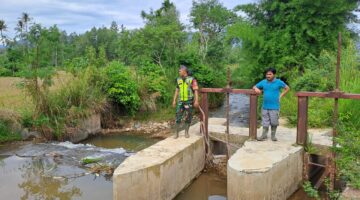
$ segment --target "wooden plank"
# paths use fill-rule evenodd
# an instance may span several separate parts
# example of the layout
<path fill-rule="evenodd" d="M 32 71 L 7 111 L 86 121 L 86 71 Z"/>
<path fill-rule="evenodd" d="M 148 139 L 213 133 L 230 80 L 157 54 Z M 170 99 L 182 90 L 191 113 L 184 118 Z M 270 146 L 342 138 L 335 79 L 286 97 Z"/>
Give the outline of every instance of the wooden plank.
<path fill-rule="evenodd" d="M 307 141 L 307 131 L 308 113 L 308 97 L 304 97 L 300 96 L 298 98 L 298 117 L 297 132 L 297 136 L 296 140 L 297 144 L 304 145 L 306 145 Z"/>
<path fill-rule="evenodd" d="M 341 98 L 348 99 L 353 99 L 360 100 L 360 94 L 356 94 L 344 93 L 345 94 L 341 95 Z"/>
<path fill-rule="evenodd" d="M 249 134 L 250 138 L 255 140 L 257 136 L 257 110 L 258 96 L 256 95 L 250 95 L 250 108 L 249 130 Z"/>
<path fill-rule="evenodd" d="M 351 99 L 355 99 L 360 100 L 360 94 L 355 94 L 339 92 L 298 92 L 297 91 L 296 96 L 301 97 L 311 97 L 328 98 L 336 98 Z"/>
<path fill-rule="evenodd" d="M 254 90 L 250 89 L 234 89 L 228 88 L 230 89 L 224 88 L 202 88 L 201 87 L 200 92 L 207 93 L 225 93 L 229 92 L 227 93 L 240 94 L 245 94 L 249 95 L 254 94 L 255 96 L 256 92 Z"/>
<path fill-rule="evenodd" d="M 325 169 L 325 170 L 321 176 L 316 183 L 314 187 L 317 189 L 319 189 L 321 185 L 324 181 L 325 179 L 329 174 L 329 173 L 328 169 Z"/>

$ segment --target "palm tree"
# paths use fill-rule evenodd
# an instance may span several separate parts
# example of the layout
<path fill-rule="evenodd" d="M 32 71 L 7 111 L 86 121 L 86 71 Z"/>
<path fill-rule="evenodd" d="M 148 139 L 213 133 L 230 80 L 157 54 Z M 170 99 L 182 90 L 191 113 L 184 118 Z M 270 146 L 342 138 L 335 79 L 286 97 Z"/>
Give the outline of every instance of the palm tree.
<path fill-rule="evenodd" d="M 28 13 L 23 12 L 22 14 L 21 21 L 22 21 L 24 26 L 25 26 L 25 31 L 27 34 L 28 30 L 28 22 L 32 21 L 31 20 L 31 19 Z"/>
<path fill-rule="evenodd" d="M 28 32 L 28 24 L 31 20 L 31 19 L 28 13 L 24 12 L 23 12 L 21 17 L 20 20 L 22 25 L 25 29 L 25 33 L 21 36 L 23 40 L 26 39 Z M 29 46 L 28 41 L 24 41 L 25 43 L 25 47 L 27 55 L 27 60 L 29 60 Z"/>
<path fill-rule="evenodd" d="M 22 20 L 18 20 L 17 27 L 16 26 L 16 31 L 19 32 L 20 36 L 21 40 L 22 38 L 23 31 L 24 27 L 24 22 Z"/>
<path fill-rule="evenodd" d="M 6 25 L 4 20 L 0 20 L 0 36 L 3 44 L 5 47 L 5 35 L 4 37 L 3 32 L 5 32 L 7 29 L 7 25 Z"/>

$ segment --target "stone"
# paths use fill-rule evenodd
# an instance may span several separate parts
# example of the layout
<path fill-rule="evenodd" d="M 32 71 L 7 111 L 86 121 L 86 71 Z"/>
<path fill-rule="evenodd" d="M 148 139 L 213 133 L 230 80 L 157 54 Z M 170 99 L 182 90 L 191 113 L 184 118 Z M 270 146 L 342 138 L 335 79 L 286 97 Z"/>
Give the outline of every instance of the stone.
<path fill-rule="evenodd" d="M 21 132 L 22 141 L 23 140 L 28 140 L 34 138 L 42 138 L 40 133 L 36 131 L 30 131 L 26 128 L 24 128 Z"/>

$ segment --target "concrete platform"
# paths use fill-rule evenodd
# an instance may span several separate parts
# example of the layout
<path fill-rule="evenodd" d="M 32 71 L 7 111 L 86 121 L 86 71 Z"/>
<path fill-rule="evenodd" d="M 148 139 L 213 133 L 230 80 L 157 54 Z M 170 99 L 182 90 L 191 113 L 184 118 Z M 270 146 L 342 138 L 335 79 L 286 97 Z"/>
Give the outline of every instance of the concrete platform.
<path fill-rule="evenodd" d="M 286 199 L 298 189 L 302 181 L 303 159 L 303 147 L 295 145 L 296 141 L 296 129 L 279 126 L 277 130 L 277 137 L 279 141 L 275 142 L 269 140 L 261 142 L 257 141 L 245 141 L 242 147 L 237 150 L 229 159 L 227 167 L 227 194 L 229 200 L 244 200 Z M 331 129 L 310 129 L 309 132 L 312 138 L 313 145 L 327 146 L 331 146 L 333 140 L 329 135 Z M 209 118 L 209 129 L 210 135 L 214 134 L 217 137 L 225 136 L 226 127 L 225 126 L 226 119 L 222 118 Z M 241 127 L 236 127 L 230 126 L 230 142 L 234 138 L 248 139 L 249 129 Z M 262 128 L 257 129 L 258 136 L 261 136 Z"/>
<path fill-rule="evenodd" d="M 302 154 L 302 147 L 293 146 L 291 142 L 278 142 L 266 141 L 262 142 L 252 141 L 247 141 L 228 161 L 227 171 L 228 199 L 231 200 L 238 200 L 242 199 L 246 200 L 271 199 L 286 199 L 294 192 L 298 189 L 302 179 L 302 169 L 303 165 Z"/>
<path fill-rule="evenodd" d="M 145 200 L 149 199 L 156 200 L 168 200 L 172 199 L 201 172 L 205 164 L 205 150 L 203 137 L 199 135 L 199 124 L 190 128 L 190 138 L 185 138 L 183 131 L 178 139 L 168 138 L 157 143 L 145 149 L 126 159 L 115 171 L 113 175 L 113 199 L 120 200 Z"/>

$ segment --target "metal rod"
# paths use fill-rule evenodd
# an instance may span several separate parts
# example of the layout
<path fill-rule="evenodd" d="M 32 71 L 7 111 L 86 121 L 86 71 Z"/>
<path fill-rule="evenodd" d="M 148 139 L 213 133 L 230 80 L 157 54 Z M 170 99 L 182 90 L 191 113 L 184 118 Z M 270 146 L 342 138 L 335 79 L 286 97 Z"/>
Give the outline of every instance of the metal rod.
<path fill-rule="evenodd" d="M 229 144 L 229 123 L 230 119 L 229 115 L 230 109 L 230 102 L 229 98 L 230 98 L 229 90 L 227 90 L 226 95 L 226 137 L 227 153 L 227 159 L 231 158 L 230 157 Z M 230 69 L 228 66 L 227 71 L 227 84 L 226 89 L 230 89 Z"/>
<path fill-rule="evenodd" d="M 227 142 L 217 137 L 211 135 L 210 137 L 209 135 L 209 137 L 221 142 L 225 143 Z M 241 147 L 231 143 L 228 144 L 228 145 L 238 149 L 241 148 Z"/>
<path fill-rule="evenodd" d="M 320 167 L 325 168 L 326 168 L 326 165 L 319 164 L 317 163 L 310 162 L 307 164 Z"/>
<path fill-rule="evenodd" d="M 341 54 L 341 45 L 342 43 L 341 34 L 339 31 L 338 40 L 338 49 L 337 56 L 336 75 L 336 87 L 335 92 L 339 92 L 340 90 L 339 86 L 340 84 L 340 74 Z M 333 123 L 333 132 L 332 137 L 333 135 L 332 142 L 333 147 L 337 146 L 336 145 L 335 138 L 337 135 L 338 112 L 338 110 L 339 99 L 335 98 L 334 104 Z M 334 186 L 336 174 L 336 165 L 335 161 L 336 153 L 333 151 L 331 154 L 331 158 L 329 161 L 331 162 L 330 175 L 330 191 L 332 191 L 334 190 Z"/>

